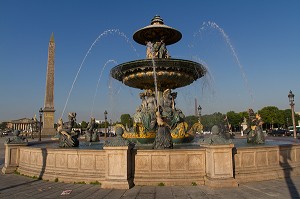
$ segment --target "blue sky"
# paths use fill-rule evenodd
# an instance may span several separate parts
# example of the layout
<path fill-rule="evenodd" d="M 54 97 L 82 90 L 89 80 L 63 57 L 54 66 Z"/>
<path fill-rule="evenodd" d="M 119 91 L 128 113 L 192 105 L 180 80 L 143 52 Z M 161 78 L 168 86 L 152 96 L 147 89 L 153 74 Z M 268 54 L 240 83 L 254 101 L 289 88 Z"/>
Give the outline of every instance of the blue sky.
<path fill-rule="evenodd" d="M 194 98 L 201 104 L 203 114 L 218 112 L 225 113 L 232 110 L 238 112 L 244 111 L 251 107 L 256 111 L 268 105 L 276 106 L 280 109 L 289 109 L 288 94 L 290 88 L 295 95 L 295 110 L 299 111 L 300 90 L 299 86 L 300 62 L 300 0 L 257 0 L 249 1 L 243 0 L 169 1 L 142 1 L 50 0 L 0 0 L 0 109 L 0 121 L 34 116 L 43 105 L 44 100 L 48 47 L 48 42 L 53 31 L 56 45 L 55 64 L 55 96 L 56 122 L 62 114 L 65 121 L 67 112 L 77 112 L 77 121 L 88 121 L 91 114 L 98 119 L 104 119 L 103 112 L 107 110 L 109 119 L 119 120 L 121 114 L 126 113 L 132 114 L 140 103 L 138 95 L 140 90 L 127 87 L 109 77 L 109 70 L 116 65 L 125 62 L 145 58 L 145 47 L 134 42 L 132 36 L 135 31 L 149 24 L 154 15 L 160 15 L 166 24 L 180 31 L 183 36 L 180 42 L 167 47 L 173 58 L 186 59 L 204 63 L 209 71 L 209 75 L 184 88 L 178 89 L 177 106 L 187 115 L 194 114 Z M 67 103 L 67 97 L 80 66 L 81 68 Z"/>

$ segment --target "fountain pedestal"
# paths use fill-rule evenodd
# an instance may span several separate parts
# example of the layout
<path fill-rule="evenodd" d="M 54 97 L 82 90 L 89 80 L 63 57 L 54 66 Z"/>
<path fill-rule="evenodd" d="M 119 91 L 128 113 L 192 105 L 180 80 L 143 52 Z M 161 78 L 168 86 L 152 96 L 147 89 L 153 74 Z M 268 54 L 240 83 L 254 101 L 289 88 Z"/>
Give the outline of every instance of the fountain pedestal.
<path fill-rule="evenodd" d="M 205 185 L 212 187 L 237 187 L 238 185 L 237 181 L 233 177 L 233 159 L 232 150 L 234 146 L 234 144 L 228 144 L 224 145 L 203 145 L 206 149 L 206 168 Z"/>
<path fill-rule="evenodd" d="M 26 143 L 17 143 L 15 144 L 5 144 L 5 161 L 4 166 L 2 169 L 2 173 L 7 174 L 14 173 L 19 165 L 20 153 L 20 147 L 29 145 Z"/>
<path fill-rule="evenodd" d="M 129 189 L 133 187 L 134 186 L 133 179 L 133 174 L 132 169 L 133 167 L 132 162 L 133 164 L 131 152 L 132 146 L 107 146 L 102 148 L 106 151 L 106 155 L 105 182 L 104 180 L 100 188 L 106 188 L 113 189 L 111 188 L 124 189 Z"/>

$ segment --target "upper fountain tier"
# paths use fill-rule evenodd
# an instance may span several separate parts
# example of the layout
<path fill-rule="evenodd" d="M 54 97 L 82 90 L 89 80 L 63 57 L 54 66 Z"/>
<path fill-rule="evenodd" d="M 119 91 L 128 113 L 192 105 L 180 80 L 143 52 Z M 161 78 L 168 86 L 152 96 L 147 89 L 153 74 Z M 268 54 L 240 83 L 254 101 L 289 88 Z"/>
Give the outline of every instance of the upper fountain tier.
<path fill-rule="evenodd" d="M 205 75 L 206 69 L 202 64 L 188 60 L 176 59 L 171 58 L 166 46 L 178 42 L 182 36 L 180 32 L 175 29 L 163 24 L 163 20 L 159 16 L 155 16 L 151 21 L 151 25 L 145 27 L 135 32 L 132 38 L 138 43 L 147 46 L 146 53 L 146 59 L 131 61 L 118 65 L 111 69 L 111 76 L 116 79 L 123 82 L 125 85 L 136 88 L 143 89 L 148 89 L 155 90 L 155 75 L 156 77 L 156 81 L 157 89 L 161 91 L 168 89 L 173 89 L 186 86 L 190 84 Z"/>
<path fill-rule="evenodd" d="M 179 41 L 182 37 L 182 34 L 177 30 L 164 24 L 163 19 L 159 16 L 155 16 L 151 21 L 151 25 L 145 27 L 139 30 L 134 33 L 133 38 L 136 42 L 142 45 L 146 45 L 147 42 L 154 42 L 152 43 L 159 41 L 163 38 L 164 38 L 164 42 L 166 45 L 170 45 L 175 43 Z"/>

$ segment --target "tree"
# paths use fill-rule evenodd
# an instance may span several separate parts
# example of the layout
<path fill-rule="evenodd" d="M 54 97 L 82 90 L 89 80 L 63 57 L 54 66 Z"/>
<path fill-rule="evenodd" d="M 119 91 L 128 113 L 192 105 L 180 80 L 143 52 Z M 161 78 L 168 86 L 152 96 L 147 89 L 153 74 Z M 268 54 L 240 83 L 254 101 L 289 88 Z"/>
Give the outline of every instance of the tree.
<path fill-rule="evenodd" d="M 223 126 L 224 124 L 224 120 L 225 116 L 221 113 L 220 112 L 216 112 L 211 115 L 203 115 L 201 118 L 201 122 L 203 126 L 203 130 L 206 131 L 210 131 L 212 127 L 212 126 L 216 125 L 220 125 Z"/>
<path fill-rule="evenodd" d="M 244 118 L 240 116 L 242 115 L 238 113 L 235 113 L 234 111 L 230 111 L 226 113 L 228 121 L 229 125 L 230 124 L 233 131 L 235 130 L 235 131 L 240 128 L 240 125 L 243 119 Z"/>
<path fill-rule="evenodd" d="M 285 124 L 288 128 L 288 126 L 292 126 L 293 125 L 292 120 L 292 114 L 291 109 L 287 109 L 283 110 L 283 115 L 285 116 L 283 116 L 285 120 Z M 300 120 L 300 116 L 297 114 L 295 114 L 295 117 L 296 127 L 299 120 Z"/>
<path fill-rule="evenodd" d="M 259 111 L 259 113 L 260 115 L 264 123 L 265 123 L 264 126 L 266 129 L 269 125 L 269 128 L 279 127 L 281 125 L 279 124 L 284 124 L 283 117 L 283 112 L 280 111 L 277 107 L 273 106 L 268 106 L 263 108 Z"/>
<path fill-rule="evenodd" d="M 81 124 L 81 128 L 86 129 L 88 125 L 88 123 L 86 121 L 82 121 Z"/>
<path fill-rule="evenodd" d="M 0 123 L 0 129 L 4 130 L 4 128 L 5 130 L 7 126 L 7 122 L 4 122 Z"/>
<path fill-rule="evenodd" d="M 237 113 L 239 114 L 243 122 L 244 118 L 246 118 L 246 120 L 249 116 L 249 115 L 247 111 L 245 111 Z"/>
<path fill-rule="evenodd" d="M 199 117 L 192 115 L 190 116 L 185 117 L 185 119 L 184 119 L 187 124 L 188 124 L 188 128 L 190 129 L 194 124 L 198 122 Z"/>
<path fill-rule="evenodd" d="M 131 127 L 132 125 L 133 120 L 132 119 L 129 114 L 122 114 L 120 118 L 121 122 L 122 125 L 126 126 L 127 123 L 128 127 Z"/>

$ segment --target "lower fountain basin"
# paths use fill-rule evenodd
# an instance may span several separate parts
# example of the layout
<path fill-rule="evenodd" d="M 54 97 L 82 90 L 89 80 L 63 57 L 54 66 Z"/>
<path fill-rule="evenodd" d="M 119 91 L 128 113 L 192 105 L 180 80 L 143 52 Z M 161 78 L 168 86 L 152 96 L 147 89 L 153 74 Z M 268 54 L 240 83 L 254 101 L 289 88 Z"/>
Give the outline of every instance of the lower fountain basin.
<path fill-rule="evenodd" d="M 223 165 L 220 168 L 226 167 L 232 174 L 231 178 L 239 183 L 246 182 L 260 181 L 300 175 L 300 142 L 292 139 L 282 139 L 278 140 L 270 139 L 266 139 L 266 144 L 258 145 L 247 144 L 245 139 L 233 139 L 234 145 L 213 145 L 207 146 L 199 144 L 199 139 L 203 139 L 198 137 L 190 143 L 174 144 L 174 149 L 156 150 L 151 150 L 151 144 L 141 145 L 137 144 L 135 148 L 130 150 L 125 149 L 125 153 L 115 152 L 123 148 L 113 147 L 102 147 L 103 142 L 88 144 L 81 144 L 82 148 L 78 147 L 74 148 L 58 148 L 58 141 L 50 141 L 38 143 L 33 142 L 26 146 L 22 145 L 18 146 L 14 145 L 6 144 L 6 157 L 12 157 L 5 160 L 5 170 L 14 172 L 13 168 L 18 172 L 25 175 L 38 177 L 47 180 L 56 180 L 66 182 L 105 182 L 110 174 L 115 169 L 109 166 L 112 160 L 114 164 L 124 165 L 124 159 L 129 161 L 126 165 L 130 165 L 127 171 L 134 171 L 134 174 L 129 173 L 133 178 L 135 185 L 156 185 L 162 182 L 166 185 L 191 185 L 193 182 L 202 185 L 206 184 L 207 168 L 211 168 L 214 158 L 207 159 L 213 149 L 219 162 L 215 163 L 216 166 Z M 128 158 L 115 158 L 121 154 Z M 228 162 L 224 162 L 223 157 L 227 157 Z M 233 164 L 232 170 L 227 167 L 227 166 Z M 217 168 L 216 172 L 224 171 Z M 223 148 L 227 148 L 227 152 L 223 151 Z M 117 156 L 112 159 L 113 154 Z"/>

